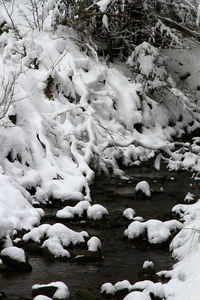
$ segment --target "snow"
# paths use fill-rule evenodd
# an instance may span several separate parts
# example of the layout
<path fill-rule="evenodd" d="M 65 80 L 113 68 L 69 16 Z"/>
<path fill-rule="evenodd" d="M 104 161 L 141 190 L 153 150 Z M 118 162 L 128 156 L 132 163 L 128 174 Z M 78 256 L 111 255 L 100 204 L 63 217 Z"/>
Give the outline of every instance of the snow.
<path fill-rule="evenodd" d="M 26 256 L 24 250 L 20 248 L 12 246 L 13 247 L 8 247 L 2 250 L 1 253 L 2 256 L 7 256 L 19 262 L 26 262 Z"/>
<path fill-rule="evenodd" d="M 121 280 L 123 281 L 119 281 L 115 284 L 114 285 L 110 283 L 104 283 L 101 287 L 101 293 L 106 293 L 106 295 L 115 295 L 116 292 L 121 290 L 126 289 L 130 290 L 132 286 L 131 285 L 129 281 L 127 280 Z"/>
<path fill-rule="evenodd" d="M 151 261 L 148 260 L 143 263 L 143 267 L 144 269 L 149 268 L 150 268 L 154 267 L 154 263 Z"/>
<path fill-rule="evenodd" d="M 140 238 L 139 237 L 146 232 L 149 243 L 154 244 L 161 243 L 165 241 L 170 237 L 171 233 L 171 232 L 176 231 L 182 228 L 182 223 L 176 220 L 172 220 L 163 222 L 158 220 L 156 220 L 152 219 L 145 222 L 133 221 L 124 232 L 125 236 L 126 236 L 130 239 Z"/>
<path fill-rule="evenodd" d="M 150 197 L 151 196 L 150 187 L 147 181 L 142 181 L 140 182 L 136 185 L 135 190 L 136 192 L 139 191 L 143 192 L 146 196 Z"/>
<path fill-rule="evenodd" d="M 100 239 L 94 236 L 90 238 L 87 242 L 88 247 L 88 251 L 96 252 L 97 251 L 101 249 L 101 243 Z"/>
<path fill-rule="evenodd" d="M 133 215 L 134 217 L 135 213 L 134 209 L 130 208 L 128 208 L 123 211 L 123 216 L 129 220 L 133 220 Z"/>
<path fill-rule="evenodd" d="M 102 12 L 106 11 L 106 10 L 108 6 L 111 2 L 111 0 L 99 0 L 101 1 L 97 1 L 96 3 L 99 7 L 100 11 Z"/>
<path fill-rule="evenodd" d="M 35 289 L 37 289 L 42 287 L 46 287 L 51 286 L 57 287 L 57 291 L 54 293 L 53 298 L 60 299 L 69 299 L 70 297 L 70 293 L 67 285 L 62 282 L 58 281 L 56 282 L 52 282 L 48 284 L 36 284 L 32 286 L 33 291 Z"/>
<path fill-rule="evenodd" d="M 138 292 L 140 291 L 135 291 L 133 292 L 132 292 L 125 297 L 124 300 L 151 300 L 151 298 L 148 293 Z"/>
<path fill-rule="evenodd" d="M 114 295 L 116 291 L 114 286 L 110 283 L 104 283 L 101 287 L 101 293 L 105 293 L 104 292 L 107 294 L 109 294 Z"/>
<path fill-rule="evenodd" d="M 46 296 L 40 295 L 39 295 L 35 297 L 34 296 L 33 300 L 50 300 L 53 299 Z"/>
<path fill-rule="evenodd" d="M 87 215 L 89 219 L 98 220 L 103 219 L 101 218 L 105 215 L 108 215 L 108 212 L 106 208 L 101 205 L 97 204 L 93 204 L 95 205 L 90 206 L 87 211 Z"/>
<path fill-rule="evenodd" d="M 75 245 L 82 243 L 85 243 L 85 237 L 88 237 L 88 233 L 86 231 L 78 232 L 74 231 L 70 229 L 66 226 L 62 224 L 58 223 L 52 225 L 47 224 L 43 224 L 36 228 L 34 228 L 28 233 L 27 233 L 23 236 L 23 240 L 26 241 L 32 240 L 33 241 L 39 243 L 45 238 L 47 239 L 42 243 L 41 247 L 44 248 L 48 248 L 48 249 L 53 256 L 57 258 L 60 257 L 70 257 L 70 253 L 65 249 L 63 248 L 69 246 L 70 244 Z"/>
<path fill-rule="evenodd" d="M 98 220 L 109 213 L 106 208 L 98 204 L 91 205 L 90 187 L 96 172 L 111 175 L 124 176 L 117 164 L 120 157 L 125 165 L 138 165 L 150 158 L 155 158 L 155 168 L 159 170 L 163 159 L 167 162 L 169 170 L 177 170 L 181 169 L 193 171 L 197 180 L 200 170 L 199 137 L 181 145 L 172 142 L 173 137 L 197 129 L 199 125 L 199 95 L 190 91 L 198 89 L 200 77 L 198 60 L 200 53 L 199 46 L 190 41 L 190 47 L 160 51 L 145 41 L 136 46 L 129 58 L 124 72 L 114 64 L 108 65 L 100 61 L 96 52 L 89 43 L 85 44 L 86 50 L 81 50 L 76 33 L 60 26 L 56 29 L 51 26 L 56 13 L 55 1 L 49 1 L 45 4 L 43 18 L 44 23 L 40 29 L 40 24 L 28 23 L 22 12 L 28 14 L 27 1 L 15 0 L 13 4 L 13 19 L 22 38 L 17 38 L 12 29 L 11 20 L 2 5 L 0 9 L 1 25 L 4 20 L 10 25 L 10 31 L 1 33 L 0 40 L 0 139 L 1 143 L 0 156 L 0 238 L 5 241 L 3 252 L 7 252 L 19 259 L 26 259 L 20 248 L 12 247 L 12 238 L 15 230 L 30 230 L 23 238 L 24 242 L 31 240 L 47 248 L 56 257 L 70 257 L 69 252 L 64 248 L 71 244 L 85 243 L 88 232 L 76 232 L 59 223 L 53 225 L 45 224 L 38 226 L 45 211 L 33 207 L 33 203 L 43 204 L 51 200 L 74 200 L 81 201 L 74 207 L 68 206 L 57 212 L 57 218 L 67 218 L 82 217 L 85 212 L 91 221 Z M 166 241 L 173 231 L 180 230 L 170 245 L 172 254 L 178 261 L 168 274 L 171 279 L 165 284 L 148 282 L 138 283 L 135 287 L 143 286 L 144 292 L 131 292 L 125 299 L 149 300 L 149 291 L 167 299 L 180 300 L 199 299 L 199 236 L 200 200 L 191 205 L 194 197 L 189 191 L 184 200 L 185 204 L 179 204 L 173 208 L 173 212 L 179 215 L 183 224 L 175 220 L 163 222 L 156 220 L 145 221 L 140 217 L 134 217 L 135 211 L 129 207 L 122 214 L 132 222 L 125 231 L 127 238 L 137 238 L 146 233 L 149 242 L 153 244 Z M 102 0 L 95 2 L 102 15 L 103 28 L 108 30 L 109 24 L 106 12 L 112 1 Z M 151 197 L 149 182 L 144 181 L 136 184 L 135 191 L 142 191 L 146 196 Z M 161 22 L 158 22 L 153 31 L 160 30 L 173 40 L 177 37 Z M 89 251 L 94 251 L 100 247 L 100 241 L 93 236 L 87 243 Z M 118 285 L 122 287 L 124 283 L 112 286 L 108 283 L 102 288 L 114 294 Z M 190 74 L 185 81 L 180 78 L 188 72 Z M 141 133 L 134 127 L 137 123 L 141 125 Z M 198 5 L 196 23 L 199 24 L 199 7 Z M 31 189 L 35 190 L 35 195 L 29 194 Z M 1 103 L 7 98 L 6 107 Z M 189 88 L 189 94 L 183 90 Z M 16 116 L 16 121 L 12 121 L 12 117 Z M 132 76 L 127 78 L 126 72 Z M 170 55 L 167 61 L 165 55 Z"/>
<path fill-rule="evenodd" d="M 189 202 L 193 201 L 195 196 L 191 193 L 189 192 L 188 192 L 185 197 L 184 200 L 184 202 Z"/>
<path fill-rule="evenodd" d="M 108 212 L 106 208 L 101 205 L 97 204 L 92 205 L 87 201 L 80 201 L 78 204 L 73 207 L 69 206 L 67 206 L 57 212 L 56 215 L 59 218 L 65 218 L 69 219 L 73 218 L 77 215 L 78 217 L 82 217 L 85 211 L 89 219 L 100 220 L 104 215 L 108 215 Z"/>

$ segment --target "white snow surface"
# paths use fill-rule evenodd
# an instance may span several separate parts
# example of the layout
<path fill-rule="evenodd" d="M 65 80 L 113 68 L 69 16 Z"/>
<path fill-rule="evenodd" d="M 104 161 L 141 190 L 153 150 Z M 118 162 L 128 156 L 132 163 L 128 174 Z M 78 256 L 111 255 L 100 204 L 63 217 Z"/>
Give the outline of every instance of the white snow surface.
<path fill-rule="evenodd" d="M 144 270 L 146 268 L 150 268 L 154 267 L 154 263 L 151 261 L 148 260 L 144 262 L 143 265 Z"/>
<path fill-rule="evenodd" d="M 51 300 L 53 299 L 43 295 L 39 295 L 35 297 L 34 296 L 33 300 Z"/>
<path fill-rule="evenodd" d="M 158 220 L 151 219 L 145 222 L 133 221 L 124 232 L 125 236 L 126 236 L 130 239 L 138 238 L 144 233 L 148 234 L 147 235 L 148 241 L 152 244 L 161 243 L 165 241 L 170 237 L 171 233 L 172 232 L 182 228 L 182 223 L 176 220 L 172 220 L 163 222 Z"/>
<path fill-rule="evenodd" d="M 13 247 L 8 247 L 2 250 L 1 253 L 2 256 L 7 256 L 14 260 L 18 261 L 19 262 L 26 262 L 26 256 L 24 250 L 20 248 L 12 246 Z"/>
<path fill-rule="evenodd" d="M 13 19 L 23 39 L 18 39 L 11 29 L 0 36 L 0 104 L 4 96 L 5 90 L 14 82 L 14 93 L 9 93 L 8 98 L 10 102 L 6 110 L 4 106 L 0 105 L 0 238 L 6 238 L 6 251 L 12 244 L 11 238 L 15 229 L 32 229 L 24 236 L 25 240 L 32 239 L 39 243 L 46 234 L 45 246 L 55 255 L 68 257 L 68 253 L 61 244 L 76 243 L 84 240 L 87 233 L 77 233 L 61 224 L 50 225 L 44 224 L 36 228 L 43 213 L 32 206 L 33 202 L 46 202 L 51 198 L 65 200 L 91 201 L 89 185 L 94 180 L 94 172 L 90 166 L 91 162 L 108 175 L 111 169 L 114 175 L 123 175 L 117 164 L 117 159 L 121 157 L 124 164 L 137 164 L 154 156 L 158 149 L 171 157 L 167 167 L 171 170 L 185 169 L 200 173 L 199 137 L 194 138 L 192 142 L 183 144 L 187 151 L 175 151 L 175 146 L 172 142 L 172 136 L 184 134 L 184 127 L 189 132 L 196 129 L 199 123 L 199 111 L 193 111 L 192 102 L 178 89 L 179 85 L 187 85 L 191 88 L 196 88 L 199 84 L 199 46 L 186 49 L 165 50 L 165 54 L 172 55 L 168 62 L 169 69 L 174 69 L 173 78 L 167 78 L 171 83 L 170 96 L 153 100 L 143 93 L 145 83 L 130 79 L 114 65 L 108 66 L 100 62 L 94 50 L 89 47 L 87 56 L 74 41 L 77 37 L 76 33 L 60 27 L 56 30 L 51 27 L 54 10 L 53 1 L 47 1 L 44 12 L 44 29 L 30 28 L 18 8 L 27 13 L 27 0 L 14 0 L 12 10 Z M 173 269 L 164 273 L 172 278 L 165 284 L 146 281 L 137 283 L 129 288 L 143 288 L 144 292 L 131 292 L 125 299 L 149 300 L 149 292 L 168 300 L 197 300 L 200 294 L 199 255 L 200 205 L 199 201 L 194 204 L 176 206 L 173 210 L 181 216 L 184 228 L 174 220 L 170 223 L 151 220 L 142 223 L 138 221 L 131 223 L 126 231 L 126 235 L 131 238 L 137 237 L 146 230 L 150 243 L 166 240 L 173 229 L 181 229 L 171 244 L 172 253 L 178 260 Z M 154 63 L 161 55 L 157 49 L 145 42 L 138 46 L 128 60 L 129 66 L 138 68 L 143 76 L 154 78 L 152 88 L 158 88 L 164 84 L 163 79 L 166 75 L 165 69 L 156 67 Z M 92 204 L 87 210 L 88 218 L 99 219 L 106 210 Z M 102 0 L 96 2 L 103 15 L 111 0 Z M 5 20 L 12 28 L 11 20 L 0 3 L 1 21 Z M 188 71 L 192 74 L 186 81 L 180 82 L 179 77 Z M 133 126 L 138 123 L 143 124 L 143 130 L 140 134 Z M 156 168 L 160 167 L 161 157 L 158 153 L 155 164 Z M 34 197 L 28 192 L 29 188 L 35 188 L 36 192 Z M 47 85 L 50 78 L 54 79 L 51 87 Z M 145 192 L 150 195 L 149 186 Z M 12 116 L 16 116 L 16 121 L 12 121 Z M 196 21 L 199 23 L 199 10 Z M 108 25 L 104 16 L 104 25 Z M 195 106 L 199 107 L 199 99 Z M 48 86 L 48 93 L 44 92 Z"/>
<path fill-rule="evenodd" d="M 56 282 L 52 282 L 48 284 L 36 284 L 32 286 L 32 290 L 37 289 L 41 287 L 45 287 L 52 286 L 57 287 L 57 291 L 54 293 L 53 298 L 60 299 L 69 299 L 70 297 L 70 293 L 67 285 L 62 282 L 58 281 Z"/>
<path fill-rule="evenodd" d="M 90 251 L 95 252 L 101 249 L 101 243 L 100 239 L 94 236 L 90 238 L 87 243 L 88 249 Z"/>
<path fill-rule="evenodd" d="M 136 193 L 138 191 L 139 191 L 143 192 L 146 196 L 150 197 L 151 195 L 150 186 L 148 182 L 146 181 L 142 181 L 138 183 L 137 184 L 135 188 Z"/>
<path fill-rule="evenodd" d="M 105 215 L 108 215 L 108 212 L 106 208 L 101 205 L 97 204 L 92 205 L 87 201 L 80 201 L 78 204 L 73 207 L 71 206 L 67 206 L 57 212 L 56 215 L 59 218 L 65 218 L 69 219 L 74 218 L 77 214 L 77 216 L 82 217 L 85 211 L 89 219 L 99 220 L 100 219 Z"/>
<path fill-rule="evenodd" d="M 70 245 L 71 244 L 75 245 L 86 242 L 85 241 L 84 237 L 88 237 L 88 233 L 86 231 L 78 232 L 74 231 L 70 229 L 66 226 L 62 224 L 58 223 L 57 223 L 53 225 L 45 224 L 41 225 L 38 227 L 34 228 L 23 236 L 23 241 L 27 241 L 31 240 L 38 243 L 45 237 L 46 239 L 41 246 L 43 248 L 48 248 L 48 249 L 54 257 L 70 257 L 70 253 L 65 249 L 64 250 L 65 245 L 66 247 Z"/>
<path fill-rule="evenodd" d="M 135 214 L 135 210 L 131 208 L 128 208 L 123 211 L 123 216 L 129 220 L 133 220 L 133 218 Z"/>

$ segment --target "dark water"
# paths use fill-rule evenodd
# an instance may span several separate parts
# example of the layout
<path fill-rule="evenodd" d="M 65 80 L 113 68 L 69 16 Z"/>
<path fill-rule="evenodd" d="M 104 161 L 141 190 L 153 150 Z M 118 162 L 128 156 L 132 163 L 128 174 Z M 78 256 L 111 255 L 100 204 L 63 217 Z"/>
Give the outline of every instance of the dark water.
<path fill-rule="evenodd" d="M 167 220 L 172 218 L 170 214 L 172 207 L 178 203 L 182 203 L 185 196 L 188 191 L 198 196 L 199 191 L 199 187 L 197 182 L 191 180 L 191 175 L 187 172 L 170 173 L 164 169 L 159 172 L 152 169 L 152 167 L 149 163 L 139 168 L 130 168 L 126 170 L 126 175 L 129 176 L 129 180 L 125 181 L 114 178 L 98 177 L 92 188 L 92 198 L 94 203 L 98 203 L 104 205 L 108 210 L 110 214 L 108 220 L 96 225 L 90 223 L 86 224 L 84 228 L 80 227 L 80 222 L 73 222 L 70 224 L 64 223 L 74 230 L 86 230 L 91 235 L 95 235 L 100 238 L 102 245 L 102 251 L 104 258 L 103 262 L 89 263 L 81 264 L 70 261 L 64 262 L 56 260 L 52 262 L 38 255 L 29 255 L 29 260 L 33 268 L 32 272 L 23 274 L 18 272 L 12 273 L 4 272 L 0 273 L 0 291 L 4 291 L 10 300 L 19 299 L 20 296 L 27 297 L 31 297 L 31 288 L 33 284 L 40 283 L 49 283 L 53 281 L 62 281 L 68 285 L 73 299 L 77 299 L 76 294 L 79 289 L 86 287 L 90 288 L 99 300 L 103 298 L 99 294 L 101 285 L 106 282 L 114 283 L 126 279 L 133 283 L 139 280 L 144 279 L 142 273 L 142 265 L 145 260 L 152 260 L 155 266 L 155 270 L 158 271 L 171 268 L 173 263 L 167 245 L 160 248 L 151 248 L 147 243 L 130 241 L 125 239 L 123 233 L 130 222 L 123 219 L 121 215 L 124 209 L 131 206 L 136 212 L 136 216 L 142 216 L 147 220 L 151 218 L 155 218 L 161 220 Z M 152 197 L 149 199 L 135 195 L 134 190 L 136 183 L 142 180 L 147 180 L 153 190 Z M 48 215 L 54 213 L 58 209 L 48 209 Z M 161 186 L 165 192 L 160 192 Z M 53 223 L 52 217 L 50 222 Z"/>

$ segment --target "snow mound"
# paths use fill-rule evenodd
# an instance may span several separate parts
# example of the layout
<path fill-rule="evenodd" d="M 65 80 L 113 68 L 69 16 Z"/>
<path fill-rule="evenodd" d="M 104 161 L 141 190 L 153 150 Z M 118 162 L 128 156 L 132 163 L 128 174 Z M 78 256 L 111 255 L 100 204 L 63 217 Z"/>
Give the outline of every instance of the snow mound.
<path fill-rule="evenodd" d="M 150 187 L 149 183 L 146 181 L 142 181 L 140 182 L 136 185 L 135 190 L 136 192 L 140 191 L 145 194 L 145 195 L 149 197 L 151 196 Z"/>
<path fill-rule="evenodd" d="M 26 242 L 30 240 L 31 240 L 38 243 L 40 243 L 45 237 L 46 239 L 41 246 L 43 248 L 47 248 L 53 256 L 57 258 L 60 257 L 70 257 L 70 253 L 66 250 L 63 248 L 69 246 L 70 244 L 75 245 L 82 243 L 85 243 L 85 237 L 88 237 L 88 233 L 86 231 L 78 232 L 74 231 L 70 229 L 66 226 L 62 224 L 58 223 L 54 224 L 55 225 L 43 224 L 36 228 L 34 228 L 29 232 L 23 236 L 23 240 Z"/>
<path fill-rule="evenodd" d="M 13 229 L 15 228 L 19 230 L 23 228 L 26 229 L 30 229 L 34 225 L 39 224 L 41 217 L 41 212 L 34 208 L 32 206 L 29 202 L 30 198 L 27 192 L 12 179 L 5 175 L 0 174 L 0 229 L 1 229 L 0 233 L 0 237 L 5 235 L 10 235 Z"/>
<path fill-rule="evenodd" d="M 108 215 L 108 212 L 106 208 L 101 205 L 97 204 L 92 205 L 87 201 L 80 201 L 75 207 L 67 206 L 57 212 L 56 215 L 59 218 L 70 218 L 68 219 L 74 218 L 77 214 L 77 216 L 82 217 L 85 211 L 85 214 L 86 212 L 88 218 L 91 219 L 96 220 L 100 220 L 104 215 Z"/>
<path fill-rule="evenodd" d="M 146 233 L 148 241 L 152 244 L 161 243 L 165 241 L 170 237 L 171 233 L 171 232 L 176 231 L 182 228 L 184 226 L 179 221 L 175 220 L 166 221 L 164 222 L 157 220 L 152 219 L 145 222 L 133 221 L 124 232 L 125 236 L 126 236 L 130 239 L 138 238 L 142 235 Z"/>
<path fill-rule="evenodd" d="M 87 215 L 89 219 L 96 220 L 101 220 L 104 215 L 108 215 L 108 212 L 106 208 L 101 205 L 97 204 L 93 204 L 95 205 L 90 206 L 87 211 Z"/>
<path fill-rule="evenodd" d="M 123 216 L 129 220 L 133 220 L 133 218 L 135 214 L 135 210 L 131 208 L 128 208 L 123 211 Z"/>
<path fill-rule="evenodd" d="M 101 287 L 101 293 L 105 293 L 107 295 L 115 295 L 116 292 L 122 290 L 126 289 L 130 291 L 130 290 L 132 287 L 132 286 L 128 280 L 122 280 L 124 281 L 120 281 L 113 285 L 114 284 L 108 283 L 104 283 Z"/>
<path fill-rule="evenodd" d="M 67 285 L 62 282 L 58 281 L 57 282 L 53 282 L 48 284 L 36 284 L 32 286 L 32 290 L 35 290 L 42 287 L 48 287 L 52 286 L 57 288 L 56 292 L 54 293 L 53 298 L 60 299 L 69 299 L 70 297 L 70 293 Z"/>
<path fill-rule="evenodd" d="M 8 247 L 2 250 L 1 253 L 2 256 L 7 256 L 16 261 L 21 262 L 26 262 L 26 256 L 24 250 L 20 248 L 16 247 L 12 246 L 14 247 Z"/>
<path fill-rule="evenodd" d="M 126 296 L 123 300 L 151 300 L 151 296 L 150 298 L 149 293 L 139 292 L 140 291 L 136 291 L 132 292 Z"/>
<path fill-rule="evenodd" d="M 95 252 L 101 249 L 101 243 L 100 239 L 94 236 L 90 238 L 87 243 L 88 247 L 88 250 L 94 252 Z"/>
<path fill-rule="evenodd" d="M 143 267 L 144 269 L 149 268 L 153 268 L 154 267 L 154 263 L 151 261 L 148 260 L 143 263 Z"/>
<path fill-rule="evenodd" d="M 33 300 L 51 300 L 53 299 L 43 295 L 39 295 L 35 297 L 34 296 Z"/>

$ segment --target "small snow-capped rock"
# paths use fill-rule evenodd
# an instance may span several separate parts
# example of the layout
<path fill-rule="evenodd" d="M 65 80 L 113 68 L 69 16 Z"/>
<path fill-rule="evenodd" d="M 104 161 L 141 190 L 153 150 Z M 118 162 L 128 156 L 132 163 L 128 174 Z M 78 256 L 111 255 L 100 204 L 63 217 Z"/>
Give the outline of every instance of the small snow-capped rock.
<path fill-rule="evenodd" d="M 154 267 L 154 263 L 151 261 L 148 260 L 143 263 L 143 267 L 144 269 L 149 268 L 153 268 Z"/>
<path fill-rule="evenodd" d="M 65 300 L 70 298 L 70 293 L 67 285 L 62 282 L 56 281 L 58 282 L 54 282 L 47 284 L 37 284 L 33 286 L 32 287 L 32 296 L 34 297 L 43 295 L 55 299 Z M 42 300 L 46 300 L 45 298 L 41 299 Z"/>
<path fill-rule="evenodd" d="M 129 220 L 133 220 L 133 216 L 135 215 L 135 210 L 131 208 L 128 208 L 123 211 L 123 216 Z"/>
<path fill-rule="evenodd" d="M 193 201 L 195 196 L 193 195 L 195 194 L 193 194 L 189 192 L 188 192 L 185 197 L 184 200 L 184 202 L 192 202 Z"/>
<path fill-rule="evenodd" d="M 146 181 L 142 181 L 140 182 L 136 185 L 135 190 L 136 192 L 140 191 L 145 194 L 145 195 L 149 197 L 151 196 L 150 187 L 149 183 Z"/>
<path fill-rule="evenodd" d="M 1 252 L 1 256 L 5 256 L 9 257 L 14 260 L 20 262 L 26 262 L 26 256 L 24 250 L 20 248 L 16 247 L 12 246 L 14 247 L 8 247 L 2 250 Z"/>
<path fill-rule="evenodd" d="M 94 252 L 95 252 L 101 249 L 101 243 L 100 239 L 94 236 L 90 238 L 87 243 L 88 247 L 88 250 Z"/>
<path fill-rule="evenodd" d="M 10 247 L 4 248 L 1 252 L 1 257 L 3 264 L 4 264 L 14 269 L 21 271 L 30 271 L 32 270 L 32 266 L 28 263 L 28 260 L 23 249 L 16 247 L 12 246 Z"/>
<path fill-rule="evenodd" d="M 87 211 L 87 215 L 89 219 L 98 220 L 103 219 L 101 218 L 105 215 L 108 215 L 108 212 L 106 208 L 101 205 L 97 204 L 95 204 L 90 207 L 89 207 Z"/>
<path fill-rule="evenodd" d="M 115 286 L 114 288 L 113 284 L 109 283 L 104 283 L 101 287 L 101 294 L 105 293 L 107 295 L 114 295 L 116 291 Z"/>

